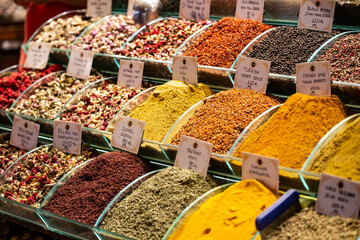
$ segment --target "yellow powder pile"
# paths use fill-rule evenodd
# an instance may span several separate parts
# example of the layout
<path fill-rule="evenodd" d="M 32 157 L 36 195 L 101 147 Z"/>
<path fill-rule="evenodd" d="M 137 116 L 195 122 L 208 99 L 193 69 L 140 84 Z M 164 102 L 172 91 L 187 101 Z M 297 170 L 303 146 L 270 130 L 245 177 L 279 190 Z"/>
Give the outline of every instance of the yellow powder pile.
<path fill-rule="evenodd" d="M 244 180 L 233 185 L 223 192 L 212 197 L 207 200 L 192 214 L 186 219 L 178 230 L 169 238 L 172 240 L 188 240 L 192 239 L 201 240 L 210 239 L 208 240 L 221 239 L 227 240 L 236 239 L 240 239 L 244 240 L 251 239 L 256 232 L 255 220 L 257 216 L 277 200 L 278 197 L 262 184 L 255 180 Z"/>
<path fill-rule="evenodd" d="M 360 116 L 356 120 L 337 133 L 334 137 L 316 156 L 310 171 L 315 172 L 321 173 L 323 172 L 333 174 L 341 177 L 348 178 L 358 181 L 360 181 Z"/>
<path fill-rule="evenodd" d="M 333 95 L 330 97 L 317 97 L 296 93 L 288 98 L 288 99 L 280 108 L 266 123 L 250 134 L 235 154 L 236 157 L 241 157 L 243 151 L 271 157 L 279 159 L 280 166 L 298 169 L 300 169 L 313 149 L 321 138 L 334 126 L 343 119 L 347 117 L 347 112 L 345 106 L 337 96 Z"/>
<path fill-rule="evenodd" d="M 189 108 L 200 100 L 213 94 L 213 91 L 207 86 L 200 83 L 198 87 L 186 84 L 180 81 L 175 80 L 167 82 L 165 85 L 158 86 L 147 100 L 130 113 L 129 117 L 140 120 L 145 121 L 146 123 L 144 134 L 144 139 L 158 141 L 162 141 L 168 131 L 178 118 Z"/>

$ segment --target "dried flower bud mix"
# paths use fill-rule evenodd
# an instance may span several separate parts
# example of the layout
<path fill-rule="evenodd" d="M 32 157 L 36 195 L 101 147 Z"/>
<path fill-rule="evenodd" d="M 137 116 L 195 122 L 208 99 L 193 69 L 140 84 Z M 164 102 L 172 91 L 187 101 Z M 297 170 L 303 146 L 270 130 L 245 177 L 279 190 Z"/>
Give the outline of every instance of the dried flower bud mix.
<path fill-rule="evenodd" d="M 122 52 L 122 56 L 123 55 L 130 57 L 136 57 L 160 60 L 170 60 L 182 43 L 195 32 L 205 26 L 212 22 L 210 21 L 203 21 L 195 22 L 183 19 L 167 18 L 168 19 L 161 20 L 153 25 L 146 25 L 146 28 L 140 33 L 136 37 L 134 41 L 128 44 Z"/>
<path fill-rule="evenodd" d="M 53 72 L 62 70 L 62 67 L 59 65 L 51 65 L 42 70 L 33 70 L 21 67 L 18 68 L 16 72 L 9 73 L 5 73 L 0 75 L 0 109 L 4 110 L 8 110 L 15 101 L 21 94 L 24 91 L 34 82 L 39 79 Z"/>
<path fill-rule="evenodd" d="M 45 26 L 40 33 L 35 36 L 34 41 L 37 42 L 47 42 L 52 43 L 52 47 L 63 49 L 67 49 L 75 40 L 81 33 L 85 29 L 101 18 L 92 18 L 80 15 L 76 15 L 68 18 L 61 18 L 55 19 Z"/>
<path fill-rule="evenodd" d="M 184 135 L 192 137 L 201 140 L 209 142 L 213 144 L 213 152 L 223 154 L 227 154 L 233 144 L 238 137 L 248 124 L 266 110 L 281 103 L 282 101 L 274 97 L 259 93 L 252 90 L 231 89 L 229 90 L 220 92 L 208 99 L 203 100 L 204 104 L 200 108 L 196 110 L 194 114 L 189 120 L 181 129 L 172 140 L 172 144 L 179 144 L 181 136 Z"/>
<path fill-rule="evenodd" d="M 251 20 L 247 20 L 225 17 L 215 24 L 197 39 L 183 55 L 188 56 L 197 57 L 197 61 L 201 65 L 230 68 L 233 63 L 241 51 L 250 41 L 263 32 L 274 27 Z"/>
<path fill-rule="evenodd" d="M 9 144 L 9 141 L 4 141 L 6 142 L 0 143 L 0 174 L 1 174 L 14 162 L 20 157 L 26 153 L 27 151 L 16 147 Z"/>
<path fill-rule="evenodd" d="M 94 225 L 104 209 L 116 195 L 121 190 L 137 178 L 153 170 L 150 164 L 136 155 L 124 152 L 110 152 L 98 156 L 89 163 L 75 173 L 60 189 L 56 191 L 51 199 L 44 209 L 51 212 L 89 224 Z"/>
<path fill-rule="evenodd" d="M 360 84 L 360 34 L 349 34 L 335 42 L 327 52 L 319 57 L 318 61 L 330 61 L 331 66 L 330 71 L 332 80 L 337 81 L 353 83 Z"/>
<path fill-rule="evenodd" d="M 330 216 L 319 214 L 314 210 L 314 206 L 310 206 L 297 213 L 275 228 L 273 231 L 266 235 L 261 239 L 270 240 L 284 240 L 307 239 L 339 239 L 356 240 L 360 235 L 360 219 L 343 218 L 338 216 Z"/>
<path fill-rule="evenodd" d="M 340 33 L 339 31 L 332 31 L 331 33 L 302 29 L 295 27 L 281 26 L 267 33 L 265 38 L 261 41 L 253 45 L 251 50 L 245 55 L 248 57 L 271 61 L 271 65 L 270 72 L 273 73 L 287 75 L 295 75 L 296 71 L 296 64 L 306 62 L 317 49 L 330 38 Z"/>
<path fill-rule="evenodd" d="M 16 201 L 36 207 L 39 207 L 42 201 L 53 185 L 68 171 L 80 164 L 96 156 L 97 152 L 89 147 L 84 145 L 81 150 L 81 155 L 69 154 L 61 151 L 50 146 L 42 146 L 36 151 L 29 154 L 22 159 L 13 168 L 9 169 L 1 179 L 3 183 L 0 187 L 0 196 Z"/>
<path fill-rule="evenodd" d="M 16 106 L 10 110 L 16 113 L 21 114 L 32 116 L 36 118 L 40 118 L 44 119 L 53 120 L 67 101 L 77 92 L 87 85 L 93 82 L 102 78 L 102 75 L 91 75 L 88 80 L 83 80 L 68 76 L 64 73 L 58 73 L 53 76 L 49 76 L 43 84 L 33 90 L 33 94 L 31 94 L 28 98 L 24 98 L 20 99 Z"/>
<path fill-rule="evenodd" d="M 96 129 L 105 130 L 109 123 L 117 112 L 131 99 L 139 93 L 144 90 L 146 86 L 149 86 L 149 84 L 145 84 L 143 88 L 136 90 L 132 88 L 128 88 L 116 85 L 110 80 L 106 80 L 101 83 L 100 86 L 87 92 L 82 96 L 80 101 L 76 104 L 68 107 L 68 109 L 60 116 L 61 120 L 76 122 L 81 123 L 85 127 Z"/>
<path fill-rule="evenodd" d="M 174 167 L 168 167 L 146 180 L 133 192 L 120 202 L 114 205 L 101 224 L 100 227 L 113 232 L 119 233 L 131 238 L 140 239 L 161 239 L 174 220 L 189 204 L 202 195 L 216 186 L 214 180 L 209 176 L 205 179 L 199 174 L 191 170 Z"/>
<path fill-rule="evenodd" d="M 89 33 L 81 37 L 74 45 L 85 50 L 88 50 L 93 52 L 118 55 L 121 52 L 123 44 L 127 41 L 129 37 L 137 31 L 139 26 L 135 24 L 134 20 L 130 17 L 123 15 L 119 15 L 115 16 L 111 16 L 107 18 L 97 26 L 92 29 Z"/>

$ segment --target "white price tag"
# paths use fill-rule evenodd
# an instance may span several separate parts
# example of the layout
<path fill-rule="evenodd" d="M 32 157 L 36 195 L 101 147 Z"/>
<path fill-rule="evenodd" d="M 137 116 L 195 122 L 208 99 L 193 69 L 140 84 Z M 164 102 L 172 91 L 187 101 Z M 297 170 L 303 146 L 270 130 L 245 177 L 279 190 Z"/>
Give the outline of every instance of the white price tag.
<path fill-rule="evenodd" d="M 112 0 L 87 0 L 87 14 L 92 17 L 102 17 L 106 16 L 111 15 L 112 7 Z"/>
<path fill-rule="evenodd" d="M 173 58 L 173 72 L 172 79 L 175 80 L 179 80 L 189 84 L 191 84 L 195 86 L 198 86 L 198 82 L 197 69 L 198 71 L 197 58 L 195 57 L 175 56 Z"/>
<path fill-rule="evenodd" d="M 67 152 L 73 154 L 78 154 L 78 156 L 81 152 L 82 130 L 82 125 L 78 123 L 69 122 L 65 121 L 59 121 L 55 120 L 54 122 L 53 143 L 53 147 L 54 147 L 62 151 Z"/>
<path fill-rule="evenodd" d="M 40 125 L 27 120 L 25 120 L 16 116 L 15 115 L 13 122 L 12 130 L 10 138 L 10 144 L 17 147 L 27 150 L 31 150 L 35 148 L 37 144 L 38 140 Z"/>
<path fill-rule="evenodd" d="M 211 143 L 205 142 L 197 139 L 182 135 L 181 138 L 174 166 L 179 167 L 186 169 L 191 169 L 197 172 L 206 177 L 208 166 L 209 166 L 210 158 L 213 146 Z"/>
<path fill-rule="evenodd" d="M 323 31 L 330 32 L 332 27 L 335 9 L 335 0 L 302 0 L 302 3 L 300 9 L 298 24 L 298 28 L 305 28 L 313 30 Z"/>
<path fill-rule="evenodd" d="M 43 69 L 45 68 L 48 61 L 48 59 L 51 47 L 51 43 L 33 42 L 29 43 L 29 48 L 24 65 L 25 68 Z"/>
<path fill-rule="evenodd" d="M 115 129 L 113 133 L 111 141 L 111 145 L 120 149 L 125 150 L 132 153 L 137 154 L 141 145 L 145 126 L 146 122 L 134 119 L 124 116 L 119 116 L 116 122 Z"/>
<path fill-rule="evenodd" d="M 242 157 L 243 161 L 242 170 L 242 177 L 245 181 L 245 179 L 254 179 L 259 181 L 265 185 L 275 193 L 279 193 L 279 160 L 272 158 L 254 154 L 243 152 Z"/>
<path fill-rule="evenodd" d="M 317 200 L 315 210 L 320 213 L 332 216 L 338 215 L 342 217 L 348 218 L 352 218 L 357 219 L 358 217 L 360 205 L 360 183 L 327 174 L 322 174 L 321 176 L 320 183 L 317 196 Z"/>
<path fill-rule="evenodd" d="M 182 18 L 191 20 L 196 21 L 206 20 L 209 19 L 210 13 L 210 6 L 211 0 L 180 0 L 180 2 L 179 17 Z"/>
<path fill-rule="evenodd" d="M 142 84 L 143 74 L 144 63 L 142 62 L 133 61 L 121 60 L 120 62 L 120 66 L 118 74 L 118 79 L 117 84 L 121 86 L 130 87 L 134 88 L 135 89 L 140 89 Z"/>
<path fill-rule="evenodd" d="M 249 19 L 254 20 L 260 22 L 262 22 L 263 18 L 264 8 L 264 0 L 237 0 L 236 11 L 235 17 L 241 19 Z"/>
<path fill-rule="evenodd" d="M 71 50 L 71 52 L 70 59 L 68 65 L 67 71 L 66 75 L 86 80 L 89 78 L 91 71 L 92 64 L 94 55 L 94 53 L 89 51 L 85 51 L 77 48 L 75 48 Z"/>
<path fill-rule="evenodd" d="M 303 94 L 323 97 L 327 97 L 331 96 L 331 91 L 330 68 L 330 62 L 326 61 L 324 62 L 304 63 L 296 64 L 296 88 L 297 92 L 299 92 Z"/>
<path fill-rule="evenodd" d="M 266 93 L 268 78 L 270 67 L 271 62 L 262 60 L 255 59 L 244 57 L 239 57 L 238 62 L 236 73 L 235 77 L 234 88 L 247 89 L 255 90 L 260 93 Z"/>

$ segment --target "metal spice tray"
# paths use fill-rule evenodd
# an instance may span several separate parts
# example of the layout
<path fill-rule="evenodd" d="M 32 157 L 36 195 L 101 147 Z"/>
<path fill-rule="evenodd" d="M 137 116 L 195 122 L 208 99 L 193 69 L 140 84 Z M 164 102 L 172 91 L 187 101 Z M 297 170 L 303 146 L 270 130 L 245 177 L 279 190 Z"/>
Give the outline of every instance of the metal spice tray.
<path fill-rule="evenodd" d="M 360 91 L 360 79 L 358 79 L 359 83 L 352 83 L 344 81 L 332 81 L 331 92 L 336 95 L 345 103 L 353 105 L 360 105 L 360 101 L 359 97 Z M 341 33 L 325 42 L 324 44 L 317 49 L 309 59 L 308 62 L 314 62 L 318 61 L 320 57 L 328 51 L 334 44 L 342 39 L 351 35 L 355 35 L 360 33 L 360 31 L 349 31 L 347 32 Z"/>
<path fill-rule="evenodd" d="M 66 11 L 55 16 L 44 23 L 36 30 L 25 45 L 23 43 L 22 48 L 25 52 L 27 54 L 29 48 L 29 44 L 34 41 L 36 36 L 44 30 L 44 28 L 52 22 L 54 22 L 61 18 L 64 19 L 77 15 L 85 16 L 86 14 L 86 9 L 82 9 L 80 10 L 74 10 Z M 49 58 L 48 62 L 52 63 L 56 63 L 62 65 L 67 65 L 68 63 L 68 53 L 69 49 L 67 48 L 62 49 L 60 48 L 52 47 L 50 51 Z"/>

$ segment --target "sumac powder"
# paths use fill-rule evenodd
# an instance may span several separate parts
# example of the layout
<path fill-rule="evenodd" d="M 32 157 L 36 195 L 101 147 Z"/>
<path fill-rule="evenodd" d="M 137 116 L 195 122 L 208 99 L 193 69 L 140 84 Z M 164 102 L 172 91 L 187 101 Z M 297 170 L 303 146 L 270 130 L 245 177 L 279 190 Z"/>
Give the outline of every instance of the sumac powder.
<path fill-rule="evenodd" d="M 75 173 L 53 196 L 53 197 L 44 208 L 46 210 L 56 214 L 89 224 L 94 225 L 104 209 L 115 196 L 120 191 L 135 179 L 152 170 L 151 166 L 141 158 L 132 154 L 124 152 L 111 152 L 100 155 Z"/>

